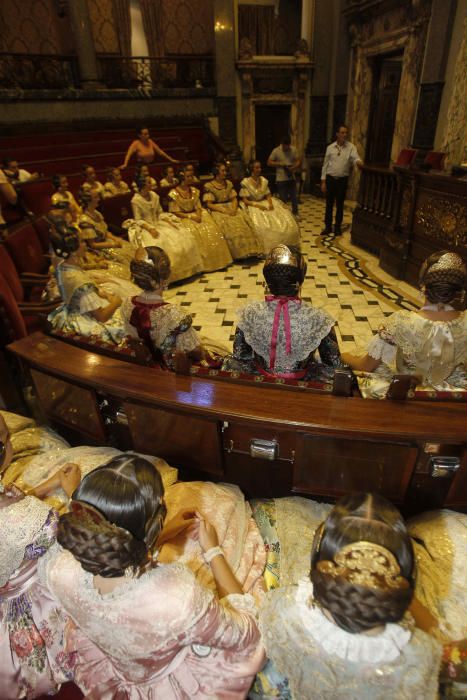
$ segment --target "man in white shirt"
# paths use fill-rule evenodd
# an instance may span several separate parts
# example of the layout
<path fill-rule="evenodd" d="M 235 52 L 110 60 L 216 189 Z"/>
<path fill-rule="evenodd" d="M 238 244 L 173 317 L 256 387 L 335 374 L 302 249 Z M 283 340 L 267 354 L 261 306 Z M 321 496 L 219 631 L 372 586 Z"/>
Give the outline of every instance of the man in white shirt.
<path fill-rule="evenodd" d="M 361 167 L 363 163 L 358 154 L 356 147 L 347 140 L 348 134 L 348 127 L 343 124 L 338 127 L 336 134 L 336 140 L 327 147 L 321 175 L 321 190 L 326 197 L 325 227 L 321 235 L 332 234 L 333 205 L 336 201 L 336 210 L 334 235 L 341 235 L 341 228 L 343 216 L 343 208 L 348 181 L 348 177 L 354 165 Z"/>
<path fill-rule="evenodd" d="M 282 139 L 281 145 L 273 149 L 267 161 L 268 166 L 276 168 L 276 183 L 277 191 L 281 200 L 286 204 L 290 199 L 292 207 L 292 213 L 298 217 L 298 208 L 297 185 L 295 178 L 295 173 L 301 169 L 301 160 L 296 149 L 292 147 L 290 137 L 287 136 Z"/>
<path fill-rule="evenodd" d="M 3 171 L 6 176 L 13 186 L 39 178 L 39 174 L 37 172 L 32 174 L 26 170 L 20 168 L 17 160 L 13 158 L 6 158 L 3 163 Z"/>

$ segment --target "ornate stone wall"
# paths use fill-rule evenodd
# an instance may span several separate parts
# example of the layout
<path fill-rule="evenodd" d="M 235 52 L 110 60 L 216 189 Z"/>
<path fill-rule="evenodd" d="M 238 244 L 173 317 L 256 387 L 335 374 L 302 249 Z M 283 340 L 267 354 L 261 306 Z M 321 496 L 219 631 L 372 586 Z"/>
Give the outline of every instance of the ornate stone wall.
<path fill-rule="evenodd" d="M 467 119 L 467 74 L 466 70 L 467 64 L 467 16 L 463 24 L 463 37 L 456 62 L 453 89 L 449 104 L 446 129 L 444 134 L 442 150 L 448 153 L 447 164 L 453 165 L 464 161 L 467 147 L 467 131 L 466 127 Z"/>
<path fill-rule="evenodd" d="M 395 8 L 393 3 L 383 0 L 373 5 L 373 10 L 361 12 L 358 2 L 350 3 L 351 7 L 346 12 L 352 44 L 352 54 L 347 107 L 347 120 L 351 129 L 352 140 L 362 156 L 366 150 L 373 76 L 372 71 L 372 61 L 374 57 L 403 51 L 402 71 L 391 154 L 391 159 L 396 160 L 401 148 L 408 146 L 411 142 L 415 122 L 420 80 L 431 8 L 431 0 L 413 0 Z M 354 174 L 349 194 L 355 198 L 359 175 Z"/>
<path fill-rule="evenodd" d="M 51 0 L 0 0 L 0 51 L 12 53 L 33 54 L 68 54 L 73 53 L 72 37 L 68 17 L 59 18 L 57 11 L 57 3 Z"/>

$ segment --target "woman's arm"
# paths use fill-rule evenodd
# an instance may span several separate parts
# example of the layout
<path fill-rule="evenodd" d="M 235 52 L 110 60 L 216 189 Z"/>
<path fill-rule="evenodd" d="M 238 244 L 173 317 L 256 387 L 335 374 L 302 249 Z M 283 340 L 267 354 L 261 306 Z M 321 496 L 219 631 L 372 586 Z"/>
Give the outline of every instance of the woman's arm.
<path fill-rule="evenodd" d="M 236 195 L 235 198 L 232 198 L 231 201 L 232 208 L 231 209 L 230 215 L 233 216 L 237 213 L 238 207 L 238 199 Z"/>
<path fill-rule="evenodd" d="M 177 163 L 181 162 L 173 158 L 164 151 L 152 140 L 150 142 L 153 146 L 154 150 L 160 155 L 167 160 L 173 163 Z"/>
<path fill-rule="evenodd" d="M 217 533 L 212 524 L 200 513 L 196 511 L 193 515 L 194 519 L 194 525 L 192 529 L 192 533 L 198 540 L 202 550 L 210 559 L 209 563 L 212 571 L 220 598 L 230 594 L 243 594 L 243 589 L 233 573 L 220 548 Z"/>
<path fill-rule="evenodd" d="M 5 198 L 8 203 L 14 205 L 17 201 L 17 195 L 16 191 L 12 185 L 8 182 L 0 182 L 0 192 Z"/>
<path fill-rule="evenodd" d="M 349 353 L 342 353 L 341 357 L 343 362 L 348 365 L 353 369 L 368 372 L 374 372 L 381 363 L 381 359 L 376 359 L 372 357 L 368 354 L 361 356 L 356 356 Z"/>
<path fill-rule="evenodd" d="M 99 290 L 98 295 L 109 302 L 107 306 L 96 309 L 89 313 L 100 323 L 104 323 L 110 319 L 115 312 L 122 304 L 122 300 L 119 296 L 108 293 L 103 290 Z"/>
<path fill-rule="evenodd" d="M 135 153 L 137 145 L 135 142 L 132 142 L 129 147 L 126 154 L 124 161 L 124 162 L 120 167 L 119 165 L 119 169 L 125 169 L 134 153 Z"/>

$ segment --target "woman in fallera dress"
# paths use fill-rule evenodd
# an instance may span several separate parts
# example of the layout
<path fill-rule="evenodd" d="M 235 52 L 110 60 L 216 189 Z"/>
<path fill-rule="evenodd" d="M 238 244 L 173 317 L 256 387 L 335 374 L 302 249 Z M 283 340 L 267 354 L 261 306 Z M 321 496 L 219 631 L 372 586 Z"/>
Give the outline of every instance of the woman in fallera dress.
<path fill-rule="evenodd" d="M 204 189 L 203 200 L 228 244 L 231 255 L 234 260 L 263 254 L 263 247 L 248 216 L 238 208 L 238 201 L 236 192 L 231 181 L 227 179 L 227 170 L 225 164 L 218 164 L 213 168 L 214 179 L 206 183 Z"/>
<path fill-rule="evenodd" d="M 128 279 L 129 275 L 129 264 L 135 252 L 135 247 L 130 243 L 112 234 L 109 230 L 102 214 L 98 209 L 100 196 L 96 190 L 85 190 L 80 192 L 80 200 L 83 210 L 78 222 L 81 233 L 81 237 L 86 243 L 90 250 L 99 254 L 104 258 L 117 264 L 114 271 L 117 276 Z"/>
<path fill-rule="evenodd" d="M 81 191 L 90 190 L 97 193 L 100 197 L 104 196 L 104 186 L 101 182 L 97 180 L 97 175 L 94 167 L 89 165 L 84 165 L 83 170 L 85 176 L 85 180 L 81 186 Z"/>
<path fill-rule="evenodd" d="M 55 542 L 58 514 L 33 494 L 26 495 L 14 486 L 3 486 L 1 476 L 8 468 L 12 454 L 11 442 L 4 419 L 0 415 L 0 527 L 2 535 L 0 541 L 0 692 L 2 700 L 31 699 L 43 694 L 56 694 L 61 684 L 73 678 L 73 657 L 64 652 L 64 630 L 68 618 L 38 575 L 38 562 Z M 80 479 L 79 469 L 71 467 L 61 469 L 56 479 L 70 495 L 79 483 Z M 47 487 L 37 489 L 41 496 L 47 495 Z"/>
<path fill-rule="evenodd" d="M 199 545 L 217 588 L 217 596 L 210 587 L 201 584 L 187 565 L 180 563 L 158 563 L 158 550 L 161 546 L 160 536 L 166 513 L 162 483 L 159 474 L 152 464 L 134 455 L 127 455 L 86 475 L 73 495 L 69 513 L 59 519 L 58 540 L 65 551 L 57 552 L 46 564 L 46 582 L 72 620 L 67 629 L 67 650 L 75 653 L 75 681 L 89 700 L 113 699 L 126 700 L 161 698 L 166 700 L 222 698 L 245 699 L 254 675 L 265 661 L 255 618 L 255 602 L 251 595 L 245 593 L 220 546 L 216 530 L 199 511 L 189 512 L 190 535 Z"/>
<path fill-rule="evenodd" d="M 119 168 L 111 168 L 108 172 L 108 178 L 104 188 L 103 196 L 107 198 L 129 193 L 130 189 L 128 185 L 122 178 L 121 172 Z"/>
<path fill-rule="evenodd" d="M 420 286 L 426 301 L 419 311 L 397 311 L 388 318 L 368 346 L 367 354 L 361 357 L 346 354 L 342 357 L 354 369 L 372 373 L 359 379 L 359 386 L 364 398 L 384 398 L 394 374 L 410 374 L 416 376 L 420 384 L 431 389 L 455 391 L 459 389 L 467 390 L 467 312 L 455 310 L 453 304 L 464 299 L 467 279 L 467 268 L 460 255 L 447 251 L 440 251 L 430 256 L 422 266 L 420 274 Z"/>
<path fill-rule="evenodd" d="M 176 187 L 179 183 L 179 179 L 175 175 L 175 171 L 174 166 L 170 165 L 165 168 L 164 172 L 164 176 L 160 182 L 160 187 Z"/>
<path fill-rule="evenodd" d="M 441 659 L 441 645 L 430 635 L 415 626 L 413 617 L 408 613 L 413 597 L 415 584 L 413 547 L 402 517 L 394 506 L 378 495 L 361 493 L 346 496 L 339 501 L 316 529 L 311 552 L 311 572 L 293 585 L 282 586 L 268 593 L 260 611 L 260 625 L 269 663 L 259 676 L 251 698 L 274 697 L 292 700 L 404 700 L 419 698 L 434 700 L 438 697 L 438 675 Z M 287 526 L 301 538 L 300 519 L 293 531 L 293 521 Z M 313 520 L 313 506 L 320 510 L 320 505 L 310 502 L 307 506 Z M 413 615 L 423 620 L 423 614 L 419 610 Z"/>
<path fill-rule="evenodd" d="M 57 266 L 55 272 L 59 289 L 63 303 L 48 316 L 48 320 L 53 328 L 62 331 L 76 333 L 80 335 L 97 337 L 109 342 L 119 342 L 123 336 L 123 326 L 120 315 L 117 311 L 122 301 L 120 297 L 98 288 L 87 272 L 82 269 L 80 265 L 82 258 L 85 253 L 85 245 L 74 228 L 70 228 L 66 226 L 56 226 L 51 233 L 51 241 L 56 253 L 63 260 Z"/>
<path fill-rule="evenodd" d="M 297 248 L 280 245 L 271 250 L 265 261 L 263 272 L 270 293 L 266 295 L 265 300 L 252 302 L 239 311 L 232 355 L 224 360 L 223 369 L 256 374 L 262 374 L 294 379 L 332 379 L 335 367 L 343 367 L 333 327 L 336 322 L 325 310 L 311 306 L 300 299 L 300 290 L 306 274 L 306 261 Z M 320 361 L 314 356 L 319 350 Z"/>
<path fill-rule="evenodd" d="M 258 236 L 262 242 L 266 254 L 276 245 L 282 243 L 288 245 L 299 245 L 300 237 L 298 225 L 295 218 L 287 207 L 277 198 L 272 198 L 267 179 L 261 175 L 261 162 L 256 160 L 251 163 L 249 177 L 245 177 L 241 182 L 240 196 L 243 206 L 249 214 Z"/>
<path fill-rule="evenodd" d="M 157 182 L 155 178 L 151 176 L 149 166 L 142 164 L 136 168 L 135 173 L 134 179 L 131 185 L 133 192 L 137 193 L 138 191 L 137 181 L 145 178 L 149 178 L 150 182 L 150 189 L 156 192 L 157 188 Z"/>
<path fill-rule="evenodd" d="M 55 191 L 51 198 L 51 206 L 53 210 L 65 210 L 70 212 L 75 221 L 81 215 L 82 211 L 75 198 L 69 189 L 67 177 L 59 174 L 52 176 L 52 184 Z"/>
<path fill-rule="evenodd" d="M 131 201 L 134 220 L 125 221 L 123 225 L 127 228 L 129 240 L 139 246 L 146 246 L 157 245 L 166 252 L 170 260 L 171 273 L 170 282 L 176 281 L 190 277 L 203 270 L 201 256 L 196 241 L 190 231 L 183 227 L 180 220 L 176 216 L 164 212 L 160 203 L 159 196 L 151 190 L 150 180 L 146 177 L 138 181 L 139 191 L 133 197 Z"/>
<path fill-rule="evenodd" d="M 193 175 L 181 171 L 179 174 L 180 184 L 169 192 L 169 211 L 180 219 L 182 227 L 191 233 L 196 242 L 202 261 L 202 270 L 208 272 L 224 268 L 233 261 L 227 244 L 224 237 L 209 212 L 205 211 L 201 206 L 199 190 L 193 186 Z"/>

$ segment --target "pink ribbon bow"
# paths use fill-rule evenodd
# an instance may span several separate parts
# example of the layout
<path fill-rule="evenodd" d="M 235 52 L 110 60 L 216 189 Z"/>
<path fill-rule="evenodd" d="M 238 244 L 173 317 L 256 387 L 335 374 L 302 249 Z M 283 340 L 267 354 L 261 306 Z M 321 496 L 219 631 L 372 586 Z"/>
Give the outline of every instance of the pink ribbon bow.
<path fill-rule="evenodd" d="M 301 305 L 301 300 L 297 297 L 289 297 L 268 295 L 264 298 L 268 302 L 277 301 L 277 304 L 274 317 L 270 349 L 269 368 L 274 369 L 276 360 L 277 342 L 281 315 L 283 315 L 284 327 L 286 343 L 286 353 L 290 354 L 292 349 L 291 340 L 291 335 L 290 320 L 288 306 L 290 301 Z"/>

